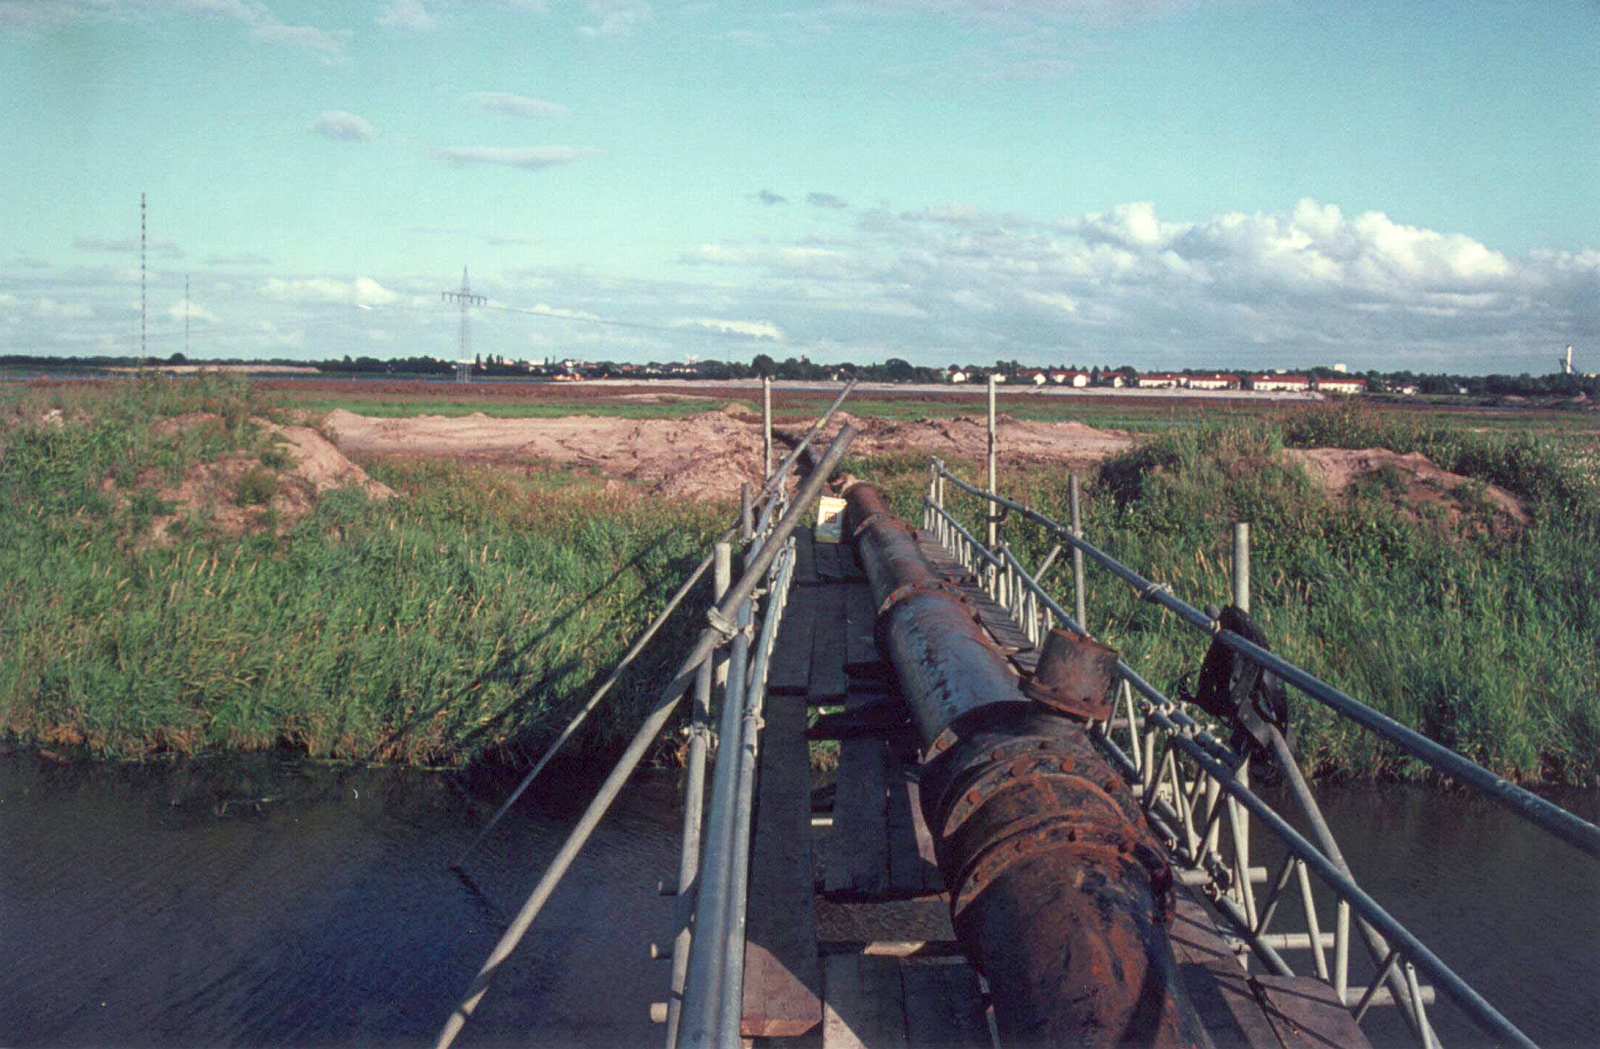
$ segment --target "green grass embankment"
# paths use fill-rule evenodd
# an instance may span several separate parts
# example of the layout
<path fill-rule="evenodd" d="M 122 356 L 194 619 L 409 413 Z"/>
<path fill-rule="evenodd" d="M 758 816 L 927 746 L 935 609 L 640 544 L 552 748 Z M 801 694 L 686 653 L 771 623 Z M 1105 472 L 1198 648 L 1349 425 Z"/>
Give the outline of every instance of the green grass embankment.
<path fill-rule="evenodd" d="M 283 460 L 252 420 L 272 413 L 248 385 L 204 380 L 179 383 L 155 381 L 116 387 L 62 403 L 63 420 L 41 421 L 50 402 L 24 401 L 0 430 L 0 534 L 0 638 L 0 724 L 13 738 L 56 745 L 80 744 L 96 755 L 123 758 L 160 753 L 287 748 L 314 756 L 436 765 L 509 758 L 543 746 L 700 557 L 728 508 L 643 501 L 584 477 L 514 474 L 438 463 L 375 464 L 372 474 L 398 491 L 399 499 L 376 503 L 355 490 L 329 493 L 298 523 L 240 538 L 221 534 L 201 511 L 184 516 L 169 545 L 151 541 L 150 521 L 174 510 L 158 493 L 198 463 L 239 451 L 259 453 L 268 471 Z M 684 642 L 678 625 L 619 688 L 576 749 L 609 748 L 631 731 L 653 686 Z M 224 423 L 160 436 L 150 423 L 193 410 L 217 413 Z"/>
<path fill-rule="evenodd" d="M 1085 529 L 1090 541 L 1196 605 L 1228 603 L 1232 521 L 1252 522 L 1253 610 L 1275 650 L 1391 716 L 1514 780 L 1595 785 L 1600 778 L 1600 491 L 1560 442 L 1529 434 L 1468 432 L 1448 425 L 1412 425 L 1358 410 L 1325 409 L 1167 434 L 1106 465 L 1086 488 Z M 1505 487 L 1520 497 L 1533 518 L 1525 530 L 1494 529 L 1489 507 L 1463 492 L 1461 522 L 1395 512 L 1394 492 L 1380 476 L 1333 500 L 1278 455 L 1284 447 L 1376 447 L 1422 452 L 1444 469 Z M 1089 568 L 1089 624 L 1163 690 L 1198 668 L 1208 641 L 1106 573 Z M 1299 754 L 1319 776 L 1408 779 L 1428 771 L 1384 742 L 1291 689 Z M 855 473 L 888 481 L 902 513 L 916 520 L 927 477 L 925 460 L 887 459 L 850 464 Z M 1066 477 L 1038 469 L 1010 473 L 1002 488 L 1057 520 L 1068 520 Z M 1006 531 L 1025 564 L 1039 564 L 1050 545 L 1035 528 L 1013 524 Z M 1049 577 L 1052 590 L 1070 608 L 1071 572 L 1064 558 Z M 948 496 L 974 529 L 981 528 L 974 499 Z M 982 477 L 973 463 L 965 476 Z"/>

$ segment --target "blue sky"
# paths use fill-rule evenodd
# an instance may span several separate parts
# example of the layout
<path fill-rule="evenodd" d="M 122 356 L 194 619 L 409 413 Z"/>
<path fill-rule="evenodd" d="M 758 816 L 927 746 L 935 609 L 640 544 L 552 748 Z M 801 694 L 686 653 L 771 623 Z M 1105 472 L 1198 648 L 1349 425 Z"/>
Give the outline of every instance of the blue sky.
<path fill-rule="evenodd" d="M 511 357 L 580 356 L 641 360 L 770 355 L 842 359 L 1264 367 L 1346 362 L 1356 367 L 1545 372 L 1569 341 L 1592 369 L 1600 364 L 1600 4 L 1320 4 L 1265 0 L 872 0 L 806 4 L 417 0 L 329 5 L 270 0 L 0 0 L 0 200 L 0 353 L 129 353 L 138 347 L 138 193 L 150 194 L 150 352 L 181 351 L 187 275 L 191 356 L 455 355 L 457 317 L 438 297 L 470 264 L 475 288 L 501 307 L 474 315 L 474 348 Z"/>

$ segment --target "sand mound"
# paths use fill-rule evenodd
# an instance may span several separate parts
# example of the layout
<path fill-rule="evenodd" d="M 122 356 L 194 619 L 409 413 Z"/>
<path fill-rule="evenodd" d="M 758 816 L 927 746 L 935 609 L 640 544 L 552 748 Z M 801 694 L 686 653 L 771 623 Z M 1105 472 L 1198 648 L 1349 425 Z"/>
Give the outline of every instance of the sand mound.
<path fill-rule="evenodd" d="M 861 432 L 851 447 L 852 455 L 866 455 L 913 451 L 942 456 L 974 458 L 984 456 L 987 445 L 987 419 L 980 416 L 960 416 L 950 419 L 900 422 L 840 414 L 824 438 L 825 444 L 847 420 Z M 1003 414 L 997 418 L 997 438 L 1006 462 L 1057 463 L 1075 466 L 1091 465 L 1132 448 L 1136 439 L 1122 431 L 1102 430 L 1077 422 L 1048 423 L 1023 421 Z"/>
<path fill-rule="evenodd" d="M 153 488 L 158 499 L 172 507 L 172 512 L 153 517 L 148 541 L 160 544 L 170 540 L 173 526 L 194 515 L 206 518 L 223 534 L 238 536 L 273 529 L 279 534 L 313 511 L 318 499 L 330 491 L 356 487 L 377 501 L 394 497 L 395 491 L 369 477 L 316 430 L 302 426 L 284 426 L 255 417 L 250 422 L 270 435 L 274 448 L 288 463 L 269 467 L 259 455 L 237 453 L 190 467 L 179 483 L 162 485 L 155 470 L 138 477 L 137 486 Z M 191 413 L 161 421 L 151 428 L 157 436 L 169 436 L 201 427 L 224 425 L 220 417 L 210 413 Z M 107 491 L 114 488 L 108 478 Z"/>
<path fill-rule="evenodd" d="M 586 469 L 638 484 L 654 494 L 689 497 L 725 497 L 735 493 L 740 482 L 760 479 L 760 417 L 743 410 L 708 412 L 682 419 L 631 420 L 607 417 L 570 417 L 554 419 L 495 419 L 480 413 L 457 417 L 376 418 L 336 409 L 323 423 L 344 453 L 437 456 L 489 462 L 541 462 Z M 981 457 L 985 450 L 986 424 L 982 418 L 903 422 L 840 415 L 822 440 L 824 445 L 847 420 L 860 430 L 851 454 L 864 455 L 908 451 L 947 456 Z M 1133 446 L 1131 436 L 1074 423 L 1032 423 L 1001 417 L 1000 438 L 1007 461 L 1054 462 L 1072 465 L 1091 464 Z M 799 439 L 799 432 L 775 434 L 780 453 Z"/>
<path fill-rule="evenodd" d="M 1441 469 L 1420 453 L 1401 454 L 1384 448 L 1350 449 L 1321 448 L 1286 451 L 1288 459 L 1303 466 L 1312 479 L 1332 497 L 1341 497 L 1355 487 L 1382 493 L 1398 508 L 1415 519 L 1432 518 L 1459 529 L 1469 516 L 1486 512 L 1495 531 L 1515 530 L 1529 524 L 1531 518 L 1517 497 L 1502 488 Z"/>

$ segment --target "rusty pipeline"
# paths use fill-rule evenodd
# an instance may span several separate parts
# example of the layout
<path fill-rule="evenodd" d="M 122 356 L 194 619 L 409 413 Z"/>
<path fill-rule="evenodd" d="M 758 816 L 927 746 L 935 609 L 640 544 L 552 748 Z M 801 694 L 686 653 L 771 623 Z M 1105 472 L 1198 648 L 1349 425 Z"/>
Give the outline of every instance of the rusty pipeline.
<path fill-rule="evenodd" d="M 1166 856 L 1125 783 L 1098 752 L 1079 719 L 1105 707 L 1114 681 L 1115 652 L 1075 634 L 1052 637 L 1034 680 L 1024 682 L 979 624 L 974 610 L 922 555 L 915 532 L 894 516 L 877 488 L 860 482 L 848 489 L 846 525 L 878 602 L 877 635 L 881 652 L 892 665 L 922 746 L 919 796 L 950 897 L 953 923 L 964 952 L 988 981 L 1002 1044 L 1027 1046 L 1208 1045 L 1208 1040 L 1188 1002 L 1166 930 L 1172 914 L 1173 880 Z"/>

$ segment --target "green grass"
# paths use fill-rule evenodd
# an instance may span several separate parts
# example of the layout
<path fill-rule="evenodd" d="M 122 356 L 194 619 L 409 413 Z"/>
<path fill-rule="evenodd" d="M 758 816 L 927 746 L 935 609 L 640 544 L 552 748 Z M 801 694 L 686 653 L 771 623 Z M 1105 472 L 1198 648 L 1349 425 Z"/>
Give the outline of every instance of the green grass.
<path fill-rule="evenodd" d="M 84 746 L 97 756 L 140 757 L 156 753 L 285 748 L 315 756 L 432 764 L 511 758 L 544 745 L 697 560 L 727 508 L 644 502 L 581 478 L 522 476 L 437 463 L 381 465 L 374 470 L 401 498 L 378 504 L 353 491 L 326 495 L 312 514 L 284 534 L 229 539 L 192 518 L 171 547 L 146 543 L 149 492 L 123 504 L 100 491 L 107 475 L 139 492 L 138 477 L 181 475 L 187 465 L 254 445 L 250 416 L 271 410 L 242 385 L 154 382 L 70 408 L 66 426 L 29 422 L 34 403 L 1 433 L 0 483 L 9 496 L 0 507 L 0 623 L 7 654 L 0 666 L 0 723 L 15 739 Z M 623 685 L 576 750 L 612 747 L 631 728 L 690 627 L 678 623 Z M 165 438 L 151 437 L 151 420 L 197 409 L 228 411 L 237 424 Z"/>
<path fill-rule="evenodd" d="M 151 520 L 174 511 L 157 493 L 196 464 L 243 452 L 262 462 L 234 499 L 259 502 L 286 461 L 252 420 L 308 405 L 267 399 L 245 382 L 155 379 L 22 395 L 0 406 L 0 641 L 0 724 L 14 739 L 81 745 L 102 756 L 281 748 L 321 757 L 436 764 L 519 759 L 540 751 L 701 554 L 731 508 L 644 500 L 585 475 L 383 461 L 369 468 L 401 496 L 379 504 L 353 492 L 335 493 L 283 533 L 225 538 L 198 512 L 170 528 L 171 545 L 150 542 Z M 1253 522 L 1254 608 L 1275 648 L 1358 697 L 1514 779 L 1594 784 L 1600 761 L 1600 493 L 1571 452 L 1590 435 L 1479 427 L 1479 418 L 1344 408 L 1245 413 L 1172 425 L 1089 479 L 1085 519 L 1090 539 L 1197 605 L 1227 600 L 1230 521 Z M 1275 456 L 1285 445 L 1420 450 L 1443 467 L 1512 489 L 1535 518 L 1525 532 L 1451 531 L 1393 513 L 1394 488 L 1380 477 L 1337 506 Z M 1091 573 L 1090 624 L 1164 689 L 1198 667 L 1207 642 L 1102 573 Z M 1294 706 L 1301 754 L 1323 776 L 1412 777 L 1422 769 L 1303 697 Z M 693 630 L 688 616 L 675 623 L 579 740 L 579 753 L 618 746 Z M 847 462 L 849 471 L 884 483 L 912 521 L 927 477 L 924 457 L 904 455 Z M 1064 520 L 1066 477 L 1043 468 L 1005 473 L 1005 489 Z M 1007 533 L 1027 564 L 1043 558 L 1045 538 L 1013 524 Z M 152 422 L 196 410 L 214 413 L 216 423 L 166 433 Z M 972 410 L 968 404 L 907 406 L 918 415 Z M 1070 597 L 1067 568 L 1053 574 L 1056 593 Z M 1489 511 L 1469 493 L 1461 502 L 1468 516 Z M 685 405 L 626 405 L 645 413 Z"/>
<path fill-rule="evenodd" d="M 1253 610 L 1276 650 L 1369 704 L 1512 779 L 1580 784 L 1600 783 L 1600 547 L 1600 495 L 1593 480 L 1572 469 L 1557 443 L 1527 434 L 1475 434 L 1447 428 L 1403 425 L 1360 411 L 1332 410 L 1170 434 L 1105 465 L 1087 489 L 1085 528 L 1090 541 L 1196 605 L 1228 603 L 1231 521 L 1252 522 Z M 1333 504 L 1297 469 L 1274 462 L 1285 446 L 1387 447 L 1423 452 L 1448 469 L 1502 485 L 1525 499 L 1535 522 L 1518 536 L 1441 531 L 1437 523 L 1398 516 L 1381 484 L 1359 492 L 1349 504 Z M 1104 572 L 1091 569 L 1087 591 L 1090 626 L 1163 690 L 1197 670 L 1208 642 Z M 1324 777 L 1401 778 L 1423 775 L 1421 765 L 1312 700 L 1292 691 L 1299 750 L 1308 767 Z M 852 463 L 858 475 L 887 479 L 903 514 L 916 514 L 927 478 L 925 461 L 900 458 Z M 1066 478 L 1048 470 L 1013 474 L 1003 487 L 1057 520 L 1067 520 Z M 1039 564 L 1049 545 L 1037 529 L 1014 523 L 1005 533 L 1025 563 Z M 1070 568 L 1053 569 L 1052 590 L 1070 607 Z M 979 528 L 975 500 L 951 492 L 951 503 Z"/>

